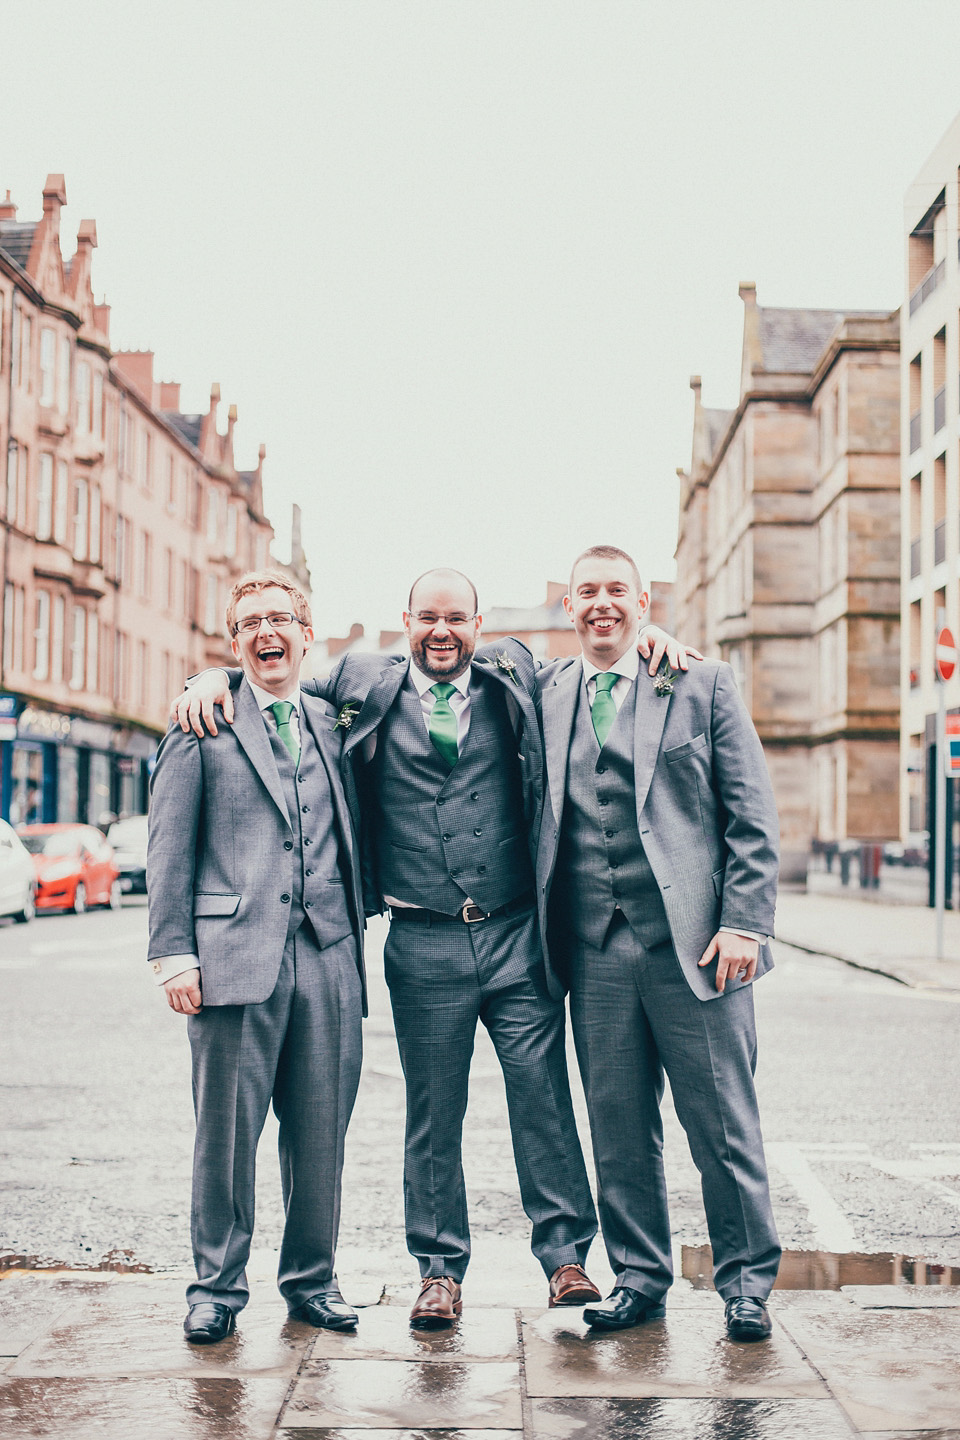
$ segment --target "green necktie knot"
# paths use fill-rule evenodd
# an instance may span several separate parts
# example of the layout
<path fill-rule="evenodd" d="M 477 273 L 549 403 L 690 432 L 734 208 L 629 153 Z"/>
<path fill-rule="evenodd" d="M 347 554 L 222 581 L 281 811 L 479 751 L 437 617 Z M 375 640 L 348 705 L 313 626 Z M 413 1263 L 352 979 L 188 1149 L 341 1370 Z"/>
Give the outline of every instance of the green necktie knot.
<path fill-rule="evenodd" d="M 439 682 L 430 687 L 430 692 L 435 697 L 428 724 L 428 732 L 432 743 L 449 768 L 453 768 L 459 757 L 457 719 L 449 702 L 457 687 L 449 682 Z"/>
<path fill-rule="evenodd" d="M 603 747 L 616 718 L 617 708 L 611 692 L 618 679 L 621 678 L 616 671 L 598 672 L 595 678 L 596 691 L 591 711 L 593 727 L 601 748 Z"/>
<path fill-rule="evenodd" d="M 277 732 L 285 747 L 296 765 L 298 765 L 300 756 L 300 746 L 290 723 L 296 707 L 290 701 L 275 701 L 268 707 L 275 717 L 277 728 Z"/>

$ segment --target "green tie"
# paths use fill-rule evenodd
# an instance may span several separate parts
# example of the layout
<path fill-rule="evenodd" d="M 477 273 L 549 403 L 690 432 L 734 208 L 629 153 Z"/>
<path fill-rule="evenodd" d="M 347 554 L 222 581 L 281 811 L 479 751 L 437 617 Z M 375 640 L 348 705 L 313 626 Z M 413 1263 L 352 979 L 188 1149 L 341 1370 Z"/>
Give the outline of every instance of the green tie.
<path fill-rule="evenodd" d="M 431 741 L 443 759 L 452 770 L 459 758 L 457 735 L 458 729 L 457 719 L 448 700 L 457 687 L 450 682 L 440 682 L 430 687 L 430 692 L 436 697 L 430 714 L 428 728 Z"/>
<path fill-rule="evenodd" d="M 620 678 L 616 671 L 601 672 L 596 675 L 596 691 L 592 707 L 592 722 L 600 747 L 603 747 L 616 718 L 617 710 L 611 691 L 616 682 Z"/>
<path fill-rule="evenodd" d="M 295 707 L 290 701 L 278 701 L 273 703 L 268 707 L 274 715 L 277 726 L 277 733 L 294 761 L 295 766 L 299 764 L 300 752 L 300 746 L 290 723 Z"/>

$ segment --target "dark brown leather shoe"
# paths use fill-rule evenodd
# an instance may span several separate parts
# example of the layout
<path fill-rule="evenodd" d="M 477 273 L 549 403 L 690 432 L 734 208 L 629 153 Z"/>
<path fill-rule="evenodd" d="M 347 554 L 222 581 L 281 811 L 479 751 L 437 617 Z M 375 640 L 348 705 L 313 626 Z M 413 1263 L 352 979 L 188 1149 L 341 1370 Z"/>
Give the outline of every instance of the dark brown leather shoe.
<path fill-rule="evenodd" d="M 452 1325 L 462 1311 L 461 1286 L 449 1276 L 430 1276 L 422 1279 L 420 1294 L 410 1314 L 410 1326 L 419 1329 L 438 1329 Z"/>
<path fill-rule="evenodd" d="M 583 1305 L 601 1300 L 600 1292 L 579 1264 L 568 1264 L 558 1268 L 550 1278 L 548 1307 Z"/>

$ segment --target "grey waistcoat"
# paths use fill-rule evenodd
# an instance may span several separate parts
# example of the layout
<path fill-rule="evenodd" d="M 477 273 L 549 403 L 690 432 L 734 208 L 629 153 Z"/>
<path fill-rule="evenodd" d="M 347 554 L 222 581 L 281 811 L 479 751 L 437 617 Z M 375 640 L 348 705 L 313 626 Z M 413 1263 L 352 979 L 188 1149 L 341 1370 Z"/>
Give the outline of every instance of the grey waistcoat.
<path fill-rule="evenodd" d="M 642 846 L 637 823 L 634 775 L 634 742 L 636 683 L 631 688 L 601 751 L 594 730 L 585 682 L 581 684 L 569 755 L 558 861 L 552 890 L 554 914 L 586 942 L 599 949 L 618 906 L 633 930 L 647 948 L 670 939 L 670 933 L 658 886 Z"/>
<path fill-rule="evenodd" d="M 417 690 L 409 677 L 379 727 L 374 767 L 374 837 L 380 893 L 452 916 L 462 907 L 467 897 L 488 912 L 499 908 L 534 886 L 523 814 L 521 779 L 516 740 L 498 682 L 471 676 L 469 729 L 457 764 L 450 771 L 429 739 Z"/>
<path fill-rule="evenodd" d="M 298 711 L 302 750 L 297 770 L 269 715 L 265 721 L 293 830 L 292 883 L 288 935 L 293 934 L 307 916 L 322 949 L 349 934 L 352 928 L 345 886 L 340 864 L 339 841 L 329 781 L 325 766 L 301 711 Z"/>

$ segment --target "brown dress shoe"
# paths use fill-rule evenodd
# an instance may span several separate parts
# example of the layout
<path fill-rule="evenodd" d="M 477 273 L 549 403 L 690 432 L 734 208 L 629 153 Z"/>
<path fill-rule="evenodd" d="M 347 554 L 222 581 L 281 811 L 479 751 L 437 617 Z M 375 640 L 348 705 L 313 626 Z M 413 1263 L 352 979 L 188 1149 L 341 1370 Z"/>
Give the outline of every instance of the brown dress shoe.
<path fill-rule="evenodd" d="M 570 1264 L 559 1267 L 549 1281 L 549 1307 L 571 1305 L 583 1305 L 600 1300 L 601 1296 L 599 1291 L 579 1264 Z"/>
<path fill-rule="evenodd" d="M 462 1311 L 461 1286 L 449 1276 L 430 1276 L 422 1279 L 420 1294 L 411 1311 L 410 1326 L 419 1329 L 438 1329 L 450 1326 Z"/>

